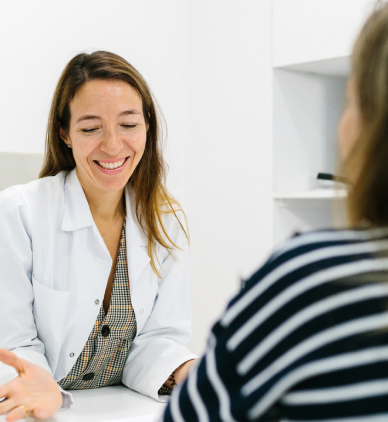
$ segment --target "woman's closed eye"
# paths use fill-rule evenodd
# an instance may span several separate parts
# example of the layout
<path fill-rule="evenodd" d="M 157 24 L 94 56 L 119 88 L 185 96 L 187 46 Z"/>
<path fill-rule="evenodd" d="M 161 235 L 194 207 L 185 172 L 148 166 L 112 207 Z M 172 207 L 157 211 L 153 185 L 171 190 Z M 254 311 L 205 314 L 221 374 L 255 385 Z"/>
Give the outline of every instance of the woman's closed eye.
<path fill-rule="evenodd" d="M 100 128 L 101 127 L 95 127 L 93 128 L 82 128 L 81 131 L 82 133 L 87 134 L 93 134 L 97 132 Z M 125 130 L 129 130 L 133 129 L 137 127 L 137 124 L 121 124 L 120 126 Z"/>
<path fill-rule="evenodd" d="M 138 125 L 136 124 L 122 124 L 121 126 L 125 129 L 132 129 L 136 127 Z"/>
<path fill-rule="evenodd" d="M 90 134 L 94 133 L 98 130 L 100 129 L 97 127 L 95 128 L 87 128 L 81 129 L 81 133 L 82 132 L 86 134 Z"/>

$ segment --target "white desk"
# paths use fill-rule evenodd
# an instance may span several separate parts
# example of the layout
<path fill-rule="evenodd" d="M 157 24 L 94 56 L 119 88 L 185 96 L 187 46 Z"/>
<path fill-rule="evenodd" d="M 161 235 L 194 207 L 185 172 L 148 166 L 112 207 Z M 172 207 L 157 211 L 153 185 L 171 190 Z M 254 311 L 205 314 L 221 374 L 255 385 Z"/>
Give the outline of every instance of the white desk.
<path fill-rule="evenodd" d="M 167 403 L 162 403 L 133 391 L 123 386 L 112 386 L 88 390 L 76 390 L 72 392 L 74 400 L 74 404 L 71 410 L 58 412 L 54 417 L 46 420 L 46 422 L 95 422 L 112 421 L 120 419 L 133 418 L 154 414 L 161 414 Z M 5 422 L 5 416 L 0 416 L 0 422 Z M 26 422 L 32 422 L 36 419 L 28 418 Z M 139 420 L 133 422 L 143 422 L 140 417 Z"/>

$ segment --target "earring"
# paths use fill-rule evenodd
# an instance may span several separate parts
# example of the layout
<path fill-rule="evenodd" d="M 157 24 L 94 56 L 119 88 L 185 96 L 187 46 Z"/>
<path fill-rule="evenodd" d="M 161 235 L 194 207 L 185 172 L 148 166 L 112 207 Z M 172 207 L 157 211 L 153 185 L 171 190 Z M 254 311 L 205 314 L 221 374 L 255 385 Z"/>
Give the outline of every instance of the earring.
<path fill-rule="evenodd" d="M 69 144 L 66 145 L 68 146 L 66 147 L 71 148 L 71 145 Z"/>

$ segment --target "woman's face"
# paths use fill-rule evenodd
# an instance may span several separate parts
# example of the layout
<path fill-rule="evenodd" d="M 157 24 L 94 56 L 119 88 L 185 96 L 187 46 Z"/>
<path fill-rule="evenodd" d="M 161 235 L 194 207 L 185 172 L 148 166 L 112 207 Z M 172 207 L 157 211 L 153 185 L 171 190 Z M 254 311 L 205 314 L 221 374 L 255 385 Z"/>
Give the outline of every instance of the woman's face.
<path fill-rule="evenodd" d="M 338 135 L 340 151 L 342 158 L 345 159 L 348 155 L 355 143 L 360 133 L 361 118 L 359 109 L 356 97 L 354 83 L 352 79 L 350 79 L 347 84 L 347 102 L 346 107 L 341 119 L 338 130 Z"/>
<path fill-rule="evenodd" d="M 72 149 L 78 177 L 84 188 L 108 191 L 118 191 L 124 188 L 143 155 L 146 143 L 147 127 L 142 108 L 142 99 L 138 94 L 128 83 L 121 81 L 93 80 L 84 84 L 76 93 L 70 104 L 71 117 L 69 131 L 60 130 L 60 136 Z"/>

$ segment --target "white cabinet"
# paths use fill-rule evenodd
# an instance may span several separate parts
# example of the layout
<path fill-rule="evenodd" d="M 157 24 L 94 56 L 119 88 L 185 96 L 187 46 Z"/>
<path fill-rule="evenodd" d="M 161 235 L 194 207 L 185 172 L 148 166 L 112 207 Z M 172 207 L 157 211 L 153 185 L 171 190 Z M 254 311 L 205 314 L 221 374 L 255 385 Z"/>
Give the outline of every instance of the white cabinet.
<path fill-rule="evenodd" d="M 346 194 L 344 189 L 335 189 L 328 184 L 316 179 L 319 172 L 337 174 L 339 162 L 337 128 L 345 103 L 345 89 L 353 43 L 365 20 L 373 9 L 375 1 L 365 0 L 274 0 L 273 5 L 273 167 L 274 232 L 276 242 L 281 241 L 294 232 L 329 227 L 338 219 L 339 224 L 343 224 L 343 199 Z"/>

